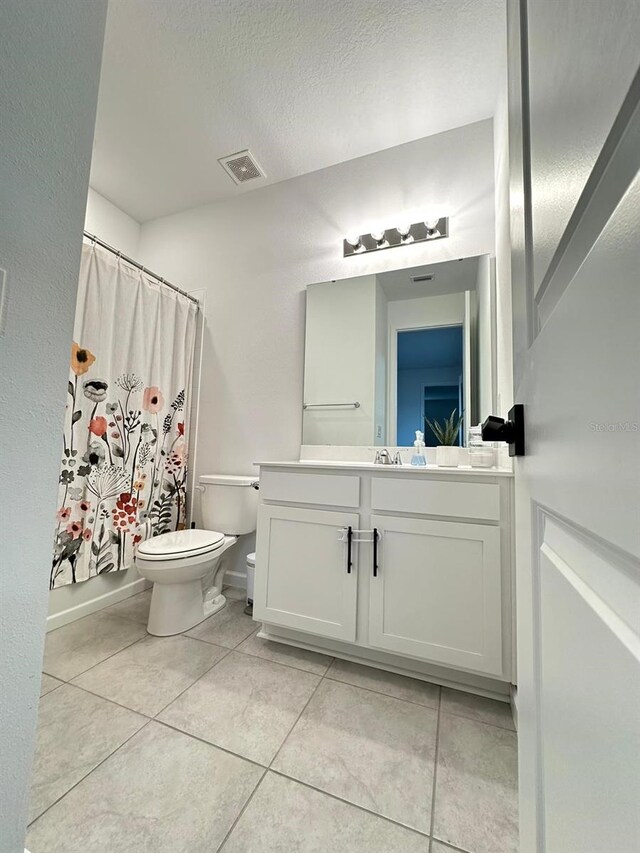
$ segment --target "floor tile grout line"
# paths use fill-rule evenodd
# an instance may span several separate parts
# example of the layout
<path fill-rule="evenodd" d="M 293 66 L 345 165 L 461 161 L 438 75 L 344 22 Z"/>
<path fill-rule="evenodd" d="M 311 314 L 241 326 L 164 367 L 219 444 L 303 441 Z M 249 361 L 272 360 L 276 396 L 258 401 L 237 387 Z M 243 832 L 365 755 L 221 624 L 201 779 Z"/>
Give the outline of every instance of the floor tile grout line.
<path fill-rule="evenodd" d="M 225 835 L 222 841 L 213 853 L 222 853 L 224 847 L 239 821 L 249 806 L 252 800 L 268 773 L 268 768 L 263 768 L 264 771 L 245 803 L 236 817 L 227 833 Z"/>
<path fill-rule="evenodd" d="M 233 649 L 225 649 L 225 653 L 217 660 L 204 672 L 199 676 L 190 684 L 181 691 L 157 712 L 153 717 L 153 719 L 160 722 L 157 718 L 169 708 L 169 707 L 207 675 L 220 663 L 228 657 L 232 653 Z M 217 648 L 225 648 L 219 646 Z"/>
<path fill-rule="evenodd" d="M 321 794 L 339 802 L 347 805 L 374 817 L 380 818 L 387 822 L 411 832 L 415 833 L 421 837 L 430 839 L 430 836 L 425 832 L 407 824 L 398 821 L 388 816 L 346 799 L 336 794 L 316 786 L 310 783 L 290 775 L 283 771 L 272 767 L 268 767 L 267 771 Z"/>
<path fill-rule="evenodd" d="M 234 651 L 238 648 L 234 647 L 225 646 L 219 643 L 216 643 L 196 637 L 191 636 L 188 634 L 184 633 L 177 635 L 171 635 L 174 636 L 179 636 L 183 637 L 188 640 L 193 640 L 200 643 L 204 644 L 208 646 L 213 646 L 218 648 L 223 649 L 228 652 Z"/>
<path fill-rule="evenodd" d="M 59 677 L 61 676 L 55 676 L 53 675 L 49 672 L 44 669 L 41 670 L 42 674 L 46 675 L 52 678 L 55 678 L 65 684 L 70 682 L 66 680 Z"/>
<path fill-rule="evenodd" d="M 52 808 L 60 802 L 77 787 L 97 770 L 123 747 L 133 738 L 141 732 L 153 721 L 151 718 L 145 718 L 144 724 L 106 756 L 94 767 L 89 770 L 83 777 L 76 782 L 51 804 L 37 817 L 29 823 L 27 828 L 32 827 L 38 821 Z"/>
<path fill-rule="evenodd" d="M 457 847 L 434 837 L 433 836 L 432 841 L 444 847 L 448 851 L 452 851 L 452 853 L 472 853 L 472 851 L 466 850 L 462 848 Z"/>
<path fill-rule="evenodd" d="M 436 794 L 437 776 L 439 753 L 440 729 L 440 725 L 442 709 L 442 688 L 440 688 L 439 695 L 439 699 L 437 712 L 436 729 L 435 743 L 433 767 L 432 792 L 429 820 L 429 834 L 430 838 L 429 847 L 429 853 L 431 853 L 433 845 Z"/>
<path fill-rule="evenodd" d="M 149 714 L 116 701 L 84 686 L 73 682 L 64 682 L 67 684 L 112 704 L 144 717 L 148 720 L 156 720 L 157 716 L 162 713 L 170 705 L 205 675 L 226 657 L 233 650 L 226 650 L 226 653 L 204 672 L 165 705 L 154 715 Z"/>
<path fill-rule="evenodd" d="M 97 693 L 94 691 L 80 685 L 70 682 L 66 682 L 67 685 L 82 691 L 103 701 L 109 703 L 129 712 L 145 718 L 148 722 L 154 719 L 154 717 L 144 712 L 139 711 L 114 700 Z"/>
<path fill-rule="evenodd" d="M 278 664 L 300 672 L 304 672 L 321 678 L 325 677 L 325 673 L 320 673 L 307 669 L 303 669 L 302 667 L 280 661 L 276 661 L 266 657 L 242 650 L 239 646 L 232 650 L 249 657 L 255 658 L 269 662 Z M 245 641 L 243 641 L 238 645 L 242 645 Z M 326 665 L 328 670 L 330 665 Z"/>
<path fill-rule="evenodd" d="M 186 731 L 166 721 L 153 718 L 149 720 L 178 733 L 201 743 L 207 746 L 221 751 L 227 754 L 258 767 L 263 770 L 269 770 L 268 766 L 230 749 L 211 742 L 204 738 Z"/>
<path fill-rule="evenodd" d="M 321 684 L 325 679 L 325 675 L 318 677 L 318 681 L 304 706 L 301 710 L 296 719 L 283 740 L 270 762 L 267 768 L 271 769 L 275 761 L 287 742 L 289 738 L 317 692 Z"/>
<path fill-rule="evenodd" d="M 327 680 L 337 683 L 353 687 L 382 696 L 392 699 L 432 710 L 438 710 L 439 704 L 439 698 L 437 705 L 428 705 L 391 694 L 380 691 L 370 687 L 365 687 L 359 684 L 349 681 L 338 679 L 328 674 L 324 676 Z M 431 682 L 423 682 L 426 684 L 430 684 L 439 688 L 439 686 Z"/>
<path fill-rule="evenodd" d="M 75 682 L 75 680 L 63 683 L 79 689 L 89 694 L 129 711 L 140 715 L 150 720 L 156 720 L 157 716 L 162 713 L 170 705 L 186 692 L 191 687 L 207 674 L 219 663 L 227 657 L 233 650 L 220 646 L 216 647 L 226 652 L 217 660 L 186 687 L 165 705 L 154 715 L 139 710 L 123 704 L 86 687 Z M 91 667 L 73 678 L 79 678 L 95 667 Z M 124 651 L 137 643 L 133 643 L 120 651 Z M 211 646 L 214 644 L 206 643 L 207 646 Z M 58 685 L 52 692 L 62 685 Z M 141 638 L 139 642 L 146 638 Z M 103 663 L 111 658 L 107 658 Z M 196 638 L 187 638 L 191 640 Z M 148 637 L 154 635 L 147 635 Z M 46 693 L 45 696 L 50 694 Z"/>
<path fill-rule="evenodd" d="M 490 722 L 473 717 L 443 709 L 442 712 L 445 716 L 452 716 L 461 719 L 463 719 L 483 725 L 509 732 L 517 736 L 517 731 L 511 728 L 495 723 Z"/>
<path fill-rule="evenodd" d="M 105 662 L 113 657 L 120 652 L 135 645 L 145 639 L 150 635 L 146 634 L 145 635 L 127 644 L 98 662 L 92 665 L 86 669 L 72 676 L 72 678 L 68 680 L 62 679 L 58 676 L 53 675 L 51 676 L 70 684 L 75 678 L 76 678 L 93 669 L 100 664 Z M 46 674 L 52 675 L 47 672 Z M 131 622 L 126 624 L 132 624 Z"/>
<path fill-rule="evenodd" d="M 62 681 L 50 690 L 43 694 L 40 694 L 38 698 L 39 700 L 40 701 L 52 693 L 56 690 L 68 683 L 69 682 L 64 682 Z M 43 674 L 47 674 L 45 673 L 43 672 Z"/>

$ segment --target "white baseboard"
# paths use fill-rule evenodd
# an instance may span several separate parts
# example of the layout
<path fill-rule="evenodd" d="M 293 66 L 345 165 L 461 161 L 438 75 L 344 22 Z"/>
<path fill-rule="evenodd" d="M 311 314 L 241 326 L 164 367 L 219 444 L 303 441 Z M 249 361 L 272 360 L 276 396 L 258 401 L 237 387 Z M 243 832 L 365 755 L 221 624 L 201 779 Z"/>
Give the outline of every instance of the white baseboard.
<path fill-rule="evenodd" d="M 118 588 L 59 612 L 48 616 L 46 630 L 50 631 L 63 626 L 119 602 L 140 592 L 141 592 L 153 585 L 143 578 L 138 578 L 130 583 L 118 587 Z M 91 583 L 90 579 L 87 583 Z"/>
<path fill-rule="evenodd" d="M 235 588 L 246 589 L 247 587 L 247 576 L 245 572 L 230 570 L 226 570 L 224 577 L 224 584 Z"/>

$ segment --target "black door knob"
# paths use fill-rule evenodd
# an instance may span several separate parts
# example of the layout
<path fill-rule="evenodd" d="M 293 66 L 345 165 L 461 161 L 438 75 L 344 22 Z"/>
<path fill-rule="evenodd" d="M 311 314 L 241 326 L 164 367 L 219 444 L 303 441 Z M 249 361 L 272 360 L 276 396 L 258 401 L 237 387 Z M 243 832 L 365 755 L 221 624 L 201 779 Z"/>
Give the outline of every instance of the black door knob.
<path fill-rule="evenodd" d="M 516 403 L 509 412 L 507 420 L 496 416 L 489 416 L 482 425 L 482 438 L 486 441 L 501 441 L 509 444 L 509 456 L 521 456 L 525 454 L 524 427 L 524 406 Z"/>

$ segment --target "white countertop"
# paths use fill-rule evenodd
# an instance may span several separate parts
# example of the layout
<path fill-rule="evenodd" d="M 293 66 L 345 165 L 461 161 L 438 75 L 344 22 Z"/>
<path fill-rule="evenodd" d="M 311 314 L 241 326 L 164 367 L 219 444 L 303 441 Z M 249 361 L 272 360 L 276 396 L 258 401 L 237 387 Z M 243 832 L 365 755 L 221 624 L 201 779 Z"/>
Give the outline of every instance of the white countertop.
<path fill-rule="evenodd" d="M 395 473 L 456 475 L 476 477 L 480 476 L 489 477 L 513 477 L 513 471 L 508 469 L 495 467 L 487 468 L 479 468 L 467 466 L 449 467 L 432 465 L 422 466 L 413 466 L 409 464 L 397 465 L 386 465 L 369 462 L 349 461 L 314 460 L 298 460 L 296 461 L 262 461 L 254 463 L 260 467 L 285 468 L 308 468 L 330 470 L 360 470 L 394 474 Z"/>

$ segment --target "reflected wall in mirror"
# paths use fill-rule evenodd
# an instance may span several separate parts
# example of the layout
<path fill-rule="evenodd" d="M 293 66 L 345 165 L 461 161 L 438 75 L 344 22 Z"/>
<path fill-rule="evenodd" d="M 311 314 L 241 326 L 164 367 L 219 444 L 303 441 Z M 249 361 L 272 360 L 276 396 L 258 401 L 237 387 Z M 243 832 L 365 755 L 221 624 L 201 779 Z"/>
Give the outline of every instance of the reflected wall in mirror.
<path fill-rule="evenodd" d="M 495 331 L 493 265 L 489 255 L 468 258 L 307 286 L 303 431 L 302 444 L 311 445 L 411 446 L 417 430 L 424 431 L 427 447 L 439 443 L 426 421 L 442 423 L 454 412 L 464 418 L 454 442 L 465 445 L 469 427 L 478 423 L 494 409 L 495 387 Z"/>

